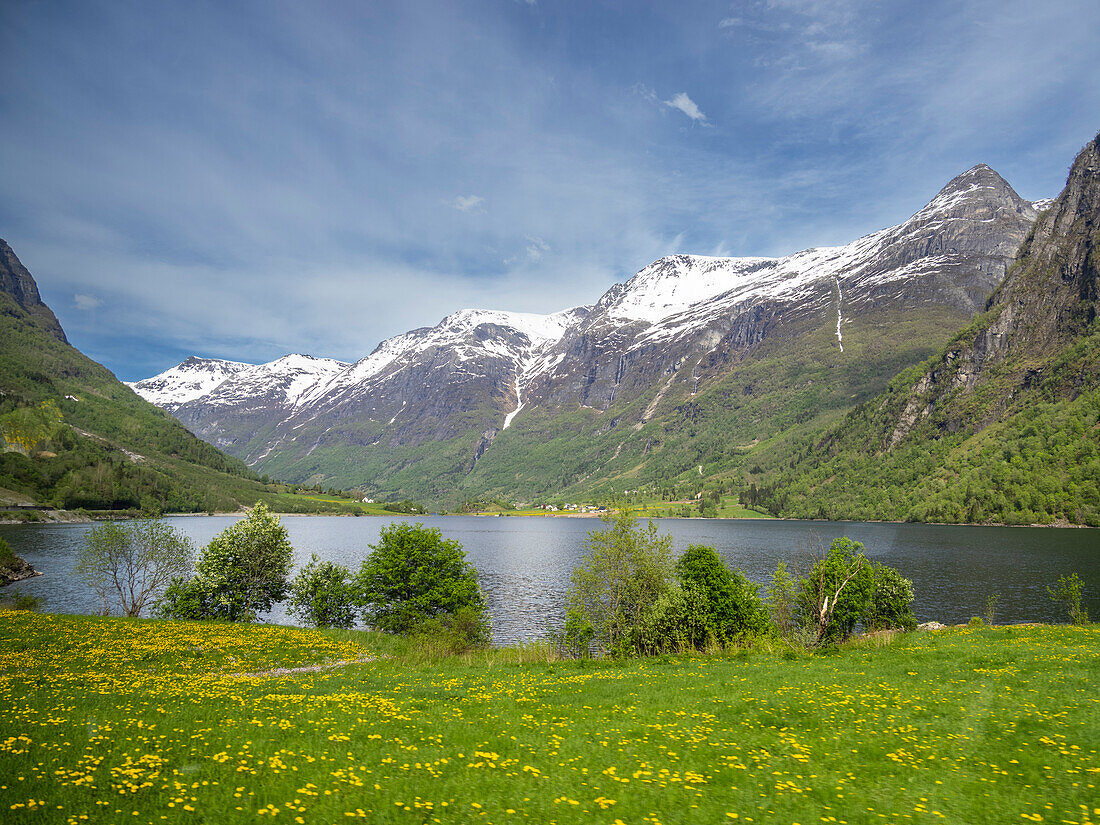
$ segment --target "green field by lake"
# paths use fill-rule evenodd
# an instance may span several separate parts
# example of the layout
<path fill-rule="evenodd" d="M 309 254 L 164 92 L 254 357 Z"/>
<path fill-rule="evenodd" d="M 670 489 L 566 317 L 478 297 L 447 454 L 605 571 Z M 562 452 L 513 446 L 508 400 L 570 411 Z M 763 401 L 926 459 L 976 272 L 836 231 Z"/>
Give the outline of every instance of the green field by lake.
<path fill-rule="evenodd" d="M 1100 627 L 1038 626 L 952 630 L 867 641 L 813 655 L 780 649 L 626 661 L 541 661 L 512 649 L 428 662 L 409 656 L 370 633 L 0 612 L 0 806 L 5 822 L 299 822 L 656 823 L 783 822 L 1100 822 Z M 329 669 L 281 674 L 272 670 L 344 661 Z"/>

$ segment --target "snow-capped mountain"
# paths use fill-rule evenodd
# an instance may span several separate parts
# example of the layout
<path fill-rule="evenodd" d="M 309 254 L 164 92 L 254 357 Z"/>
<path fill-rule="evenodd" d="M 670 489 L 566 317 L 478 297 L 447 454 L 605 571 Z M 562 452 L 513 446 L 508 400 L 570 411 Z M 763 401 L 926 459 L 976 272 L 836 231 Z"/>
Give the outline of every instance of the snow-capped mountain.
<path fill-rule="evenodd" d="M 202 437 L 258 466 L 291 478 L 335 478 L 345 486 L 366 485 L 378 490 L 380 477 L 417 466 L 419 451 L 443 442 L 449 445 L 448 483 L 453 485 L 488 455 L 495 438 L 507 428 L 509 440 L 544 437 L 521 422 L 537 408 L 540 421 L 575 410 L 622 411 L 639 429 L 671 404 L 681 403 L 753 356 L 764 342 L 811 342 L 820 359 L 857 358 L 845 349 L 853 334 L 861 353 L 876 334 L 878 353 L 905 324 L 926 330 L 921 352 L 930 351 L 980 307 L 997 284 L 1044 202 L 1026 202 L 993 170 L 982 164 L 956 177 L 906 222 L 870 234 L 843 246 L 811 249 L 780 258 L 723 258 L 676 254 L 653 262 L 625 283 L 613 286 L 593 305 L 545 315 L 466 309 L 448 316 L 434 327 L 413 330 L 382 342 L 371 354 L 352 364 L 293 355 L 262 366 L 196 359 L 133 385 L 140 394 L 172 412 Z"/>

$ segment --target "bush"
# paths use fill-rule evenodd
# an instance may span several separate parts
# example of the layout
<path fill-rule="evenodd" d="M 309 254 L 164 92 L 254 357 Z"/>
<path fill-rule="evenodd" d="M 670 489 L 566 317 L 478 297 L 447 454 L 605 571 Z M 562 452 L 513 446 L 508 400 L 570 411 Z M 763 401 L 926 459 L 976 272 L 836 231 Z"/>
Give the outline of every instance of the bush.
<path fill-rule="evenodd" d="M 641 528 L 634 517 L 625 510 L 603 516 L 606 529 L 590 532 L 586 540 L 588 554 L 573 572 L 567 598 L 567 611 L 592 627 L 592 644 L 599 650 L 621 655 L 633 652 L 633 635 L 643 616 L 670 587 L 672 578 L 671 537 L 658 535 L 656 527 L 651 520 L 646 528 Z"/>
<path fill-rule="evenodd" d="M 290 594 L 288 612 L 312 627 L 351 627 L 355 621 L 359 599 L 351 580 L 351 573 L 346 567 L 329 561 L 321 561 L 314 553 L 309 563 L 301 569 L 290 585 Z"/>
<path fill-rule="evenodd" d="M 459 612 L 467 609 L 478 615 L 477 624 L 489 628 L 484 599 L 473 568 L 468 562 L 460 544 L 454 540 L 444 539 L 439 530 L 401 522 L 383 528 L 378 545 L 371 545 L 372 552 L 363 563 L 355 579 L 364 621 L 371 626 L 388 633 L 411 634 L 431 620 L 456 622 Z"/>
<path fill-rule="evenodd" d="M 104 614 L 108 613 L 116 599 L 125 616 L 138 617 L 147 603 L 176 576 L 182 576 L 190 570 L 193 552 L 191 541 L 159 518 L 144 518 L 122 523 L 110 522 L 96 525 L 86 534 L 78 552 L 74 573 L 88 584 L 100 597 Z"/>
<path fill-rule="evenodd" d="M 785 562 L 780 560 L 769 584 L 766 589 L 768 608 L 772 626 L 779 635 L 791 642 L 804 626 L 798 611 L 798 586 L 795 580 L 789 573 Z"/>
<path fill-rule="evenodd" d="M 917 626 L 911 607 L 914 597 L 912 582 L 904 577 L 895 569 L 875 562 L 872 566 L 873 576 L 873 590 L 866 614 L 862 620 L 865 628 L 869 630 L 896 629 L 911 631 Z"/>
<path fill-rule="evenodd" d="M 429 645 L 446 654 L 458 654 L 488 647 L 491 642 L 491 628 L 485 611 L 482 607 L 467 605 L 460 608 L 452 614 L 445 614 L 426 620 L 415 628 L 411 633 L 415 643 L 421 646 Z"/>
<path fill-rule="evenodd" d="M 814 630 L 814 645 L 838 642 L 849 637 L 868 610 L 874 586 L 873 570 L 863 553 L 863 545 L 846 537 L 842 537 L 833 541 L 826 555 L 814 564 L 809 575 L 799 583 L 799 611 Z"/>
<path fill-rule="evenodd" d="M 10 568 L 14 565 L 17 559 L 16 555 L 8 543 L 0 536 L 0 567 Z"/>
<path fill-rule="evenodd" d="M 692 544 L 676 563 L 675 569 L 682 588 L 698 590 L 702 600 L 703 622 L 699 630 L 694 632 L 690 642 L 697 648 L 706 644 L 709 634 L 724 642 L 760 635 L 767 629 L 768 616 L 755 584 L 750 581 L 739 571 L 731 571 L 724 565 L 713 547 Z"/>
<path fill-rule="evenodd" d="M 674 586 L 663 593 L 643 612 L 632 634 L 634 651 L 643 655 L 676 653 L 695 648 L 703 648 L 709 643 L 717 643 L 717 638 L 712 627 L 708 625 L 708 607 L 705 595 L 699 588 L 689 585 L 685 587 Z"/>
<path fill-rule="evenodd" d="M 251 622 L 287 596 L 287 580 L 293 552 L 286 529 L 264 504 L 258 502 L 247 516 L 219 534 L 204 548 L 196 565 L 196 576 L 188 582 L 178 577 L 172 581 L 157 606 L 157 614 L 165 618 L 188 619 L 214 619 L 239 622 Z"/>
<path fill-rule="evenodd" d="M 1071 623 L 1075 625 L 1084 625 L 1089 623 L 1087 609 L 1082 607 L 1081 603 L 1082 599 L 1083 583 L 1078 574 L 1075 572 L 1067 576 L 1060 576 L 1056 588 L 1047 587 L 1048 593 L 1053 601 L 1063 603 L 1067 608 Z"/>
<path fill-rule="evenodd" d="M 592 643 L 595 633 L 593 626 L 586 616 L 580 613 L 575 609 L 568 609 L 564 624 L 560 630 L 551 634 L 551 641 L 559 655 L 569 658 L 577 659 L 586 658 L 592 654 Z"/>
<path fill-rule="evenodd" d="M 24 593 L 18 590 L 14 590 L 0 595 L 0 609 L 5 609 L 36 612 L 40 609 L 40 600 L 33 595 Z"/>

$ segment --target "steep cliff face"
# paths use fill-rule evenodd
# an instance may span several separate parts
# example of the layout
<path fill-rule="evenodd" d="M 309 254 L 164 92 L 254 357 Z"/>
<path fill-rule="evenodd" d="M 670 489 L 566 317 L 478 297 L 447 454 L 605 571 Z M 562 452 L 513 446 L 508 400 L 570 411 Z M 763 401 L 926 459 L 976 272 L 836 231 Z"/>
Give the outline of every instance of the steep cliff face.
<path fill-rule="evenodd" d="M 941 358 L 918 379 L 907 394 L 899 420 L 890 433 L 888 447 L 897 446 L 923 420 L 935 415 L 940 427 L 953 431 L 970 426 L 985 427 L 1019 406 L 1028 392 L 1041 386 L 1044 399 L 1074 398 L 1096 383 L 1096 360 L 1084 353 L 1077 357 L 1066 351 L 1088 334 L 1096 321 L 1100 263 L 1100 135 L 1082 150 L 1073 166 L 1064 191 L 1039 218 L 1002 285 L 991 298 L 989 310 L 946 348 Z"/>
<path fill-rule="evenodd" d="M 768 478 L 771 509 L 783 515 L 1021 524 L 1063 522 L 1100 526 L 1100 322 L 1097 318 L 1097 299 L 1100 292 L 1100 135 L 1082 150 L 1072 167 L 1064 191 L 1042 212 L 987 307 L 927 364 L 901 373 L 882 394 L 851 412 L 842 423 L 804 449 L 799 460 Z"/>
<path fill-rule="evenodd" d="M 10 297 L 19 308 L 38 321 L 44 330 L 63 343 L 68 343 L 65 333 L 53 312 L 41 299 L 37 285 L 30 273 L 23 265 L 10 247 L 4 240 L 0 239 L 0 292 Z M 0 312 L 5 310 L 0 304 Z"/>

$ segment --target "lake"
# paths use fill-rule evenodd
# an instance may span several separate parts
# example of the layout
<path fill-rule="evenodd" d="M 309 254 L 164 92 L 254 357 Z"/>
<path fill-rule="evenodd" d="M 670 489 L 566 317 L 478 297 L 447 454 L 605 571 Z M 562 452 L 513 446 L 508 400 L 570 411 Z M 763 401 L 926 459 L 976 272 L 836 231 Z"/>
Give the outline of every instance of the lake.
<path fill-rule="evenodd" d="M 903 524 L 745 520 L 660 519 L 659 530 L 672 536 L 677 555 L 692 544 L 713 545 L 728 565 L 742 569 L 753 582 L 766 583 L 779 560 L 806 571 L 811 548 L 844 535 L 865 544 L 868 557 L 891 566 L 913 581 L 917 621 L 936 620 L 952 625 L 984 613 L 987 597 L 997 595 L 996 623 L 1065 622 L 1063 609 L 1050 600 L 1045 589 L 1062 575 L 1077 572 L 1085 583 L 1085 604 L 1093 621 L 1100 619 L 1100 530 L 1077 529 L 974 527 Z M 477 570 L 489 604 L 496 645 L 542 638 L 560 624 L 570 573 L 583 557 L 586 534 L 602 526 L 598 519 L 448 516 L 413 518 L 460 542 Z M 77 548 L 91 525 L 0 525 L 0 536 L 45 575 L 12 586 L 41 600 L 43 610 L 62 613 L 95 613 L 100 609 L 95 594 L 70 574 Z M 295 565 L 307 563 L 311 553 L 356 569 L 385 526 L 398 517 L 282 517 L 296 551 Z M 193 516 L 167 519 L 200 546 L 237 519 L 229 516 Z M 283 609 L 277 608 L 265 618 L 276 623 L 292 623 Z"/>

